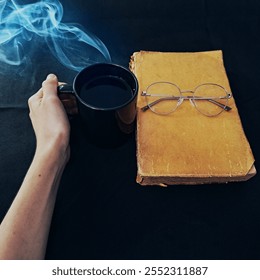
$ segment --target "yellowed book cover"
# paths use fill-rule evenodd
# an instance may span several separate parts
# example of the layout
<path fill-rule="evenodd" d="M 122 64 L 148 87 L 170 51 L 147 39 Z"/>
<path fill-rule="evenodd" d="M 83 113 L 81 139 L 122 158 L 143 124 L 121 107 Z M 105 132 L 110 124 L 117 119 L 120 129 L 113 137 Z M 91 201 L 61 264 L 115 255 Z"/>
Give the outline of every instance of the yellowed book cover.
<path fill-rule="evenodd" d="M 157 52 L 141 51 L 133 54 L 130 63 L 130 67 L 139 81 L 139 90 L 137 104 L 137 129 L 136 133 L 137 151 L 137 163 L 138 167 L 137 182 L 143 185 L 157 185 L 164 186 L 178 184 L 189 184 L 216 183 L 247 180 L 256 174 L 253 155 L 249 144 L 244 132 L 235 102 L 235 96 L 231 95 L 228 101 L 228 108 L 233 108 L 215 116 L 206 116 L 196 109 L 193 102 L 189 102 L 189 95 L 201 84 L 210 83 L 219 85 L 232 94 L 224 66 L 222 51 L 214 51 L 189 53 Z M 141 95 L 151 84 L 158 82 L 165 82 L 177 85 L 183 96 L 187 96 L 174 112 L 165 115 L 157 114 L 151 110 L 152 106 L 144 111 L 140 108 L 147 106 L 147 98 Z"/>

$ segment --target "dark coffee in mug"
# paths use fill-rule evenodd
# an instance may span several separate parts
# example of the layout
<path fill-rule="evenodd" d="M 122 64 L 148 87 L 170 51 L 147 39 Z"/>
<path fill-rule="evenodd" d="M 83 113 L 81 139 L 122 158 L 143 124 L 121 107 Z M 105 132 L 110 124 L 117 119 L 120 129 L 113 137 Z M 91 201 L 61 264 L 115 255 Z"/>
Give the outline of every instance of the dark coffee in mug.
<path fill-rule="evenodd" d="M 136 115 L 136 102 L 138 90 L 138 82 L 134 74 L 128 69 L 116 64 L 108 63 L 98 63 L 87 67 L 77 74 L 73 81 L 73 85 L 62 85 L 58 87 L 59 93 L 66 93 L 73 94 L 77 101 L 78 110 L 80 119 L 84 128 L 87 133 L 86 139 L 97 146 L 104 147 L 115 147 L 121 144 L 134 132 Z"/>
<path fill-rule="evenodd" d="M 101 108 L 105 109 L 114 108 L 121 106 L 125 104 L 132 98 L 133 94 L 131 87 L 121 78 L 117 77 L 102 76 L 94 79 L 90 81 L 83 85 L 79 93 L 80 98 L 86 103 L 90 106 L 97 108 Z"/>

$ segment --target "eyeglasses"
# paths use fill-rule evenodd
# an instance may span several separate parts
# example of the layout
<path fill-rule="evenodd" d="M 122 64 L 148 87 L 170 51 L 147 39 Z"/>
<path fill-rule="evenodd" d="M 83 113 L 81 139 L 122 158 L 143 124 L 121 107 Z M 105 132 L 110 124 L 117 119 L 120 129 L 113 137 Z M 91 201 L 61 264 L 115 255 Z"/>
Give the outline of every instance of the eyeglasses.
<path fill-rule="evenodd" d="M 230 111 L 232 108 L 228 106 L 228 100 L 232 97 L 232 93 L 227 91 L 225 88 L 220 85 L 212 83 L 205 83 L 198 86 L 193 90 L 181 90 L 176 84 L 169 82 L 156 82 L 149 85 L 146 90 L 140 94 L 145 97 L 147 105 L 140 109 L 144 112 L 149 109 L 157 114 L 163 115 L 167 115 L 173 112 L 181 105 L 184 100 L 189 100 L 192 105 L 202 114 L 210 117 L 218 115 L 224 111 Z M 190 93 L 193 95 L 182 95 L 185 93 Z"/>

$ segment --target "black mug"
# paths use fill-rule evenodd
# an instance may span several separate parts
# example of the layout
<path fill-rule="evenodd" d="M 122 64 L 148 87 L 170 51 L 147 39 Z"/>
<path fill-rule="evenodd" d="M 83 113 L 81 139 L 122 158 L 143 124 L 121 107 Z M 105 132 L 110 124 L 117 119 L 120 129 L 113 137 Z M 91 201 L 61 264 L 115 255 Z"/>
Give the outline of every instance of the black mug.
<path fill-rule="evenodd" d="M 90 142 L 101 147 L 116 147 L 125 142 L 135 129 L 136 109 L 136 102 L 138 90 L 138 82 L 134 74 L 128 69 L 116 64 L 108 63 L 97 63 L 85 68 L 77 74 L 73 81 L 73 85 L 62 85 L 58 87 L 58 93 L 69 93 L 74 95 L 77 101 L 78 110 L 80 119 L 87 133 L 87 137 Z"/>

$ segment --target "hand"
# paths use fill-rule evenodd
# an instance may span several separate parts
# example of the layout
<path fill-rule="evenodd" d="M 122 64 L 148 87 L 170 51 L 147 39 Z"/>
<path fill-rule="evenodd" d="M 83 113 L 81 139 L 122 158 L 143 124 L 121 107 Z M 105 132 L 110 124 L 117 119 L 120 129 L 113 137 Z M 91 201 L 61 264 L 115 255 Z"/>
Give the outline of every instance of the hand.
<path fill-rule="evenodd" d="M 70 151 L 69 144 L 70 126 L 66 112 L 63 104 L 57 94 L 58 79 L 54 74 L 50 74 L 47 78 L 42 84 L 42 88 L 36 93 L 31 97 L 30 97 L 28 101 L 30 112 L 30 116 L 35 133 L 36 137 L 37 145 L 36 152 L 41 153 L 45 153 L 47 152 L 53 155 L 63 156 L 63 157 L 66 162 L 69 158 Z"/>
<path fill-rule="evenodd" d="M 19 190 L 11 206 L 0 225 L 0 259 L 44 259 L 50 226 L 58 188 L 64 168 L 69 158 L 70 151 L 69 144 L 70 125 L 68 119 L 65 108 L 57 93 L 58 81 L 56 75 L 50 74 L 43 83 L 41 89 L 28 100 L 30 112 L 30 116 L 35 133 L 37 142 L 36 151 L 34 158 Z M 72 108 L 70 103 L 70 99 L 66 98 L 68 105 Z"/>

